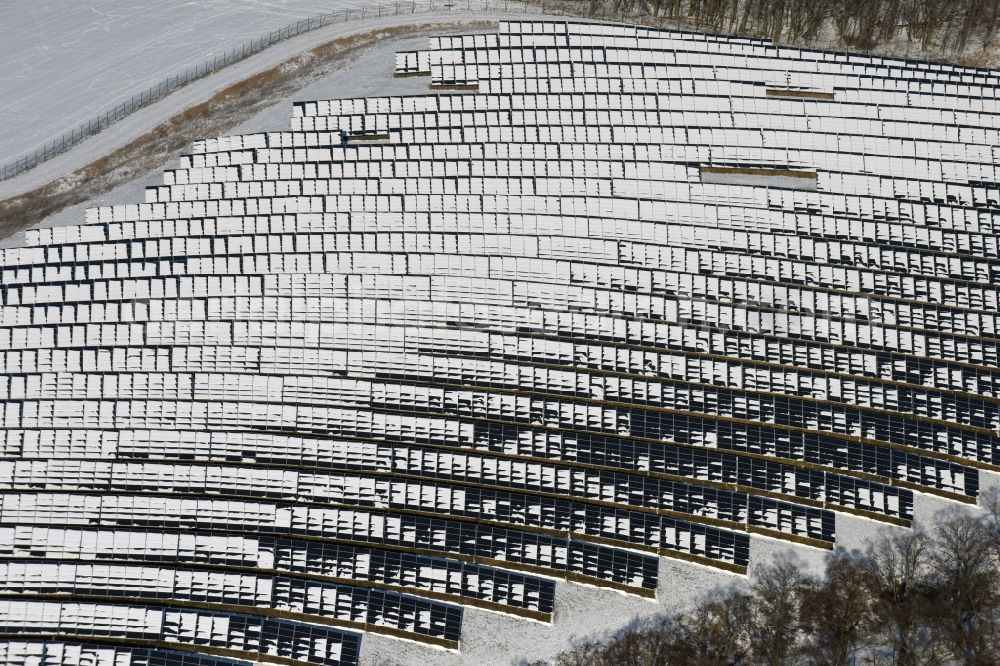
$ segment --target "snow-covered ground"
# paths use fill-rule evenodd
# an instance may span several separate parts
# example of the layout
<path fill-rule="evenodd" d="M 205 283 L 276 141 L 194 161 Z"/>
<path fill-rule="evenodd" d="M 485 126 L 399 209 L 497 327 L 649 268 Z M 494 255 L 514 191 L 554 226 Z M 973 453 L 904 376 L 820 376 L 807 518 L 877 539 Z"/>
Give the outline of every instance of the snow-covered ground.
<path fill-rule="evenodd" d="M 433 10 L 427 11 L 431 4 L 428 0 L 418 0 L 417 5 L 421 10 L 415 16 L 407 14 L 352 20 L 346 23 L 335 23 L 278 43 L 263 51 L 192 83 L 118 121 L 98 134 L 88 138 L 64 152 L 15 177 L 0 182 L 0 200 L 30 191 L 84 167 L 142 136 L 164 121 L 209 98 L 218 91 L 286 61 L 314 47 L 336 39 L 379 29 L 412 24 L 442 25 L 456 22 L 493 21 L 512 17 L 537 18 L 541 15 L 519 13 L 512 3 L 510 11 L 496 11 L 502 6 L 489 0 L 466 0 L 458 2 L 435 0 Z M 370 94 L 373 88 L 357 89 L 357 95 Z M 11 241 L 0 238 L 0 247 L 11 247 Z M 278 129 L 284 129 L 288 127 L 287 116 Z M 64 111 L 68 117 L 74 117 L 67 107 Z"/>
<path fill-rule="evenodd" d="M 214 56 L 225 53 L 251 39 L 303 18 L 343 9 L 377 6 L 380 0 L 173 0 L 150 2 L 119 0 L 6 0 L 0 3 L 0 53 L 4 67 L 0 68 L 0 163 L 7 163 L 146 88 Z"/>
<path fill-rule="evenodd" d="M 426 92 L 428 79 L 423 77 L 397 78 L 393 76 L 396 51 L 420 50 L 427 47 L 427 36 L 392 39 L 370 49 L 332 74 L 307 85 L 299 90 L 292 99 L 286 99 L 263 110 L 232 130 L 232 135 L 289 129 L 293 101 L 355 97 L 378 94 L 391 95 L 421 94 Z M 200 95 L 206 97 L 221 86 L 206 80 L 172 95 L 173 100 L 166 100 L 141 111 L 97 137 L 93 138 L 34 170 L 0 185 L 0 197 L 4 189 L 25 177 L 34 177 L 71 158 L 83 164 L 111 150 L 108 139 L 112 135 L 121 143 L 126 143 L 139 133 L 126 131 L 126 138 L 118 139 L 117 134 L 148 113 L 153 124 L 184 108 L 173 109 L 172 105 L 194 91 L 193 86 L 203 87 L 205 91 Z M 164 184 L 162 170 L 157 169 L 92 200 L 65 209 L 41 221 L 35 228 L 43 228 L 79 224 L 84 221 L 86 209 L 95 206 L 144 201 L 146 187 Z M 23 244 L 24 234 L 20 232 L 0 240 L 0 248 L 17 247 Z M 429 34 L 449 34 L 456 31 L 433 29 Z M 233 68 L 252 65 L 256 63 L 240 63 Z M 165 114 L 160 105 L 172 106 Z M 172 161 L 163 168 L 172 168 L 177 165 Z M 284 51 L 286 47 L 275 47 L 276 51 Z"/>
<path fill-rule="evenodd" d="M 613 635 L 631 623 L 683 608 L 727 587 L 748 585 L 756 571 L 779 558 L 790 558 L 815 575 L 821 572 L 829 551 L 755 535 L 751 537 L 750 578 L 703 566 L 666 558 L 660 560 L 659 584 L 655 601 L 611 591 L 562 582 L 556 588 L 554 622 L 550 625 L 510 617 L 473 608 L 465 609 L 460 653 L 439 650 L 374 634 L 366 634 L 362 642 L 361 666 L 402 666 L 412 664 L 427 666 L 516 666 L 552 657 L 579 642 Z M 863 550 L 874 535 L 906 529 L 847 514 L 837 514 L 837 546 L 850 550 Z M 914 509 L 917 522 L 933 531 L 936 520 L 955 511 L 976 511 L 975 507 L 917 492 Z M 1000 488 L 1000 473 L 981 472 L 982 489 Z"/>

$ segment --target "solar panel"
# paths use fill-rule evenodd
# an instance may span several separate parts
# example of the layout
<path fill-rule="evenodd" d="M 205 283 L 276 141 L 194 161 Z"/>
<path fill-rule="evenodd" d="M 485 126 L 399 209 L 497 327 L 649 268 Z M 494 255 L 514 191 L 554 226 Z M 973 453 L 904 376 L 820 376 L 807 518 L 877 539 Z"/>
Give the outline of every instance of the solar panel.
<path fill-rule="evenodd" d="M 81 224 L 28 231 L 25 247 L 0 250 L 0 582 L 3 586 L 1 661 L 119 659 L 220 666 L 268 658 L 284 663 L 357 664 L 364 631 L 460 649 L 464 606 L 549 622 L 557 611 L 554 586 L 577 582 L 655 598 L 663 555 L 745 574 L 753 540 L 770 539 L 826 550 L 836 545 L 838 512 L 908 527 L 918 492 L 974 503 L 981 470 L 1000 470 L 1000 246 L 997 239 L 998 76 L 983 70 L 776 46 L 766 41 L 573 22 L 503 21 L 495 34 L 431 37 L 427 49 L 396 54 L 396 76 L 427 76 L 427 95 L 295 102 L 288 130 L 199 140 L 141 201 L 90 208 Z"/>

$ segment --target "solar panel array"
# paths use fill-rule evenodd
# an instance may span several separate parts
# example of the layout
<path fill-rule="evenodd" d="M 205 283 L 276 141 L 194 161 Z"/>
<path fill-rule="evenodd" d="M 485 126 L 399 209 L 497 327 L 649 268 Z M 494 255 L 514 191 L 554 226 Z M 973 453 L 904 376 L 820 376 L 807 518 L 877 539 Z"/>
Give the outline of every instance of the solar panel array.
<path fill-rule="evenodd" d="M 779 47 L 766 42 L 600 24 L 512 21 L 495 33 L 433 38 L 427 51 L 398 54 L 397 76 L 430 76 L 428 95 L 297 102 L 289 131 L 199 141 L 140 203 L 93 208 L 82 225 L 29 231 L 27 247 L 1 251 L 0 391 L 3 422 L 0 470 L 0 662 L 221 665 L 261 659 L 277 663 L 355 664 L 363 631 L 458 648 L 464 605 L 550 622 L 557 578 L 654 596 L 660 555 L 745 573 L 752 534 L 827 549 L 835 544 L 837 511 L 908 526 L 916 491 L 973 503 L 981 469 L 1000 470 L 998 76 L 985 70 Z"/>

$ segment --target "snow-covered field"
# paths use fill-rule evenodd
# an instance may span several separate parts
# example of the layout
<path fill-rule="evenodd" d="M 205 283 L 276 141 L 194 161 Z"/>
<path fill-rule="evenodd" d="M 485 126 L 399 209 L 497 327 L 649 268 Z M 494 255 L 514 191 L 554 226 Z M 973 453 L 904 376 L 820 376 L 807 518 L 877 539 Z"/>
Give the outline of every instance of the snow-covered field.
<path fill-rule="evenodd" d="M 288 130 L 293 101 L 300 100 L 345 98 L 379 94 L 403 95 L 424 93 L 427 89 L 427 79 L 422 77 L 408 78 L 393 78 L 396 52 L 426 48 L 427 37 L 393 39 L 367 51 L 361 56 L 330 75 L 307 85 L 299 90 L 293 99 L 285 99 L 255 115 L 231 131 L 231 135 Z M 128 183 L 123 184 L 97 198 L 65 209 L 47 218 L 34 227 L 40 228 L 79 224 L 84 221 L 86 211 L 89 207 L 143 201 L 145 187 L 163 184 L 162 170 L 158 169 Z M 88 150 L 90 144 L 104 145 L 103 133 L 76 147 L 68 154 L 39 167 L 39 172 L 81 152 L 90 155 L 83 160 L 98 158 L 101 150 Z M 0 248 L 17 247 L 24 243 L 24 233 L 20 232 L 0 240 Z M 165 118 L 154 107 L 140 112 L 154 114 L 154 123 Z M 206 96 L 215 88 L 205 81 Z M 449 30 L 435 29 L 432 34 L 448 34 Z M 163 168 L 172 168 L 177 165 L 172 161 Z M 107 132 L 116 133 L 120 128 L 116 126 Z M 0 185 L 0 198 L 4 192 L 4 185 Z M 179 97 L 185 95 L 187 91 L 174 94 Z M 25 175 L 37 174 L 34 170 Z"/>
<path fill-rule="evenodd" d="M 344 9 L 379 5 L 379 0 L 177 0 L 142 2 L 122 0 L 7 0 L 0 3 L 0 56 L 4 65 L 0 70 L 0 163 L 7 163 L 135 94 L 208 58 L 225 53 L 251 39 L 303 18 Z"/>

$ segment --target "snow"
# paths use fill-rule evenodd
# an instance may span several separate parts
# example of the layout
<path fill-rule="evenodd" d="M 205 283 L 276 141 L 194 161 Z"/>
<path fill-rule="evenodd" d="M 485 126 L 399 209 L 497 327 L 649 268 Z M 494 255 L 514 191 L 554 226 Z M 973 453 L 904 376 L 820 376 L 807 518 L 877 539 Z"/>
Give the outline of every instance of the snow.
<path fill-rule="evenodd" d="M 367 31 L 377 26 L 396 25 L 410 22 L 410 16 L 354 21 L 350 26 L 330 26 L 277 45 L 264 52 L 177 91 L 159 102 L 139 111 L 61 155 L 15 178 L 0 183 L 0 198 L 27 191 L 83 166 L 144 134 L 161 122 L 211 96 L 216 91 L 281 62 L 304 50 L 344 35 Z M 396 51 L 427 48 L 427 37 L 409 37 L 389 40 L 370 50 L 330 75 L 307 84 L 291 98 L 271 106 L 227 133 L 236 134 L 281 130 L 289 127 L 293 101 L 355 97 L 371 94 L 422 94 L 428 91 L 428 79 L 424 77 L 393 78 Z M 87 207 L 145 200 L 145 187 L 163 184 L 162 168 L 156 170 L 84 203 L 69 207 L 43 220 L 34 228 L 44 228 L 83 223 Z M 470 19 L 472 15 L 466 13 L 453 15 L 421 15 L 420 23 Z M 20 232 L 0 240 L 0 249 L 23 245 L 24 233 Z M 426 31 L 426 35 L 466 33 L 470 30 L 437 27 Z M 174 160 L 161 168 L 175 167 Z"/>
<path fill-rule="evenodd" d="M 281 42 L 253 56 L 185 86 L 157 102 L 135 112 L 96 135 L 86 139 L 69 150 L 15 177 L 0 182 L 0 199 L 11 197 L 34 189 L 86 166 L 147 133 L 158 125 L 189 108 L 210 98 L 216 92 L 284 62 L 312 48 L 343 37 L 361 34 L 380 28 L 388 28 L 413 24 L 441 24 L 476 21 L 495 21 L 511 17 L 536 18 L 541 15 L 520 13 L 511 5 L 510 11 L 494 11 L 495 4 L 490 3 L 490 11 L 475 10 L 476 6 L 485 6 L 490 0 L 468 0 L 460 6 L 452 5 L 439 11 L 437 3 L 429 10 L 432 1 L 418 0 L 417 20 L 410 14 L 353 20 L 346 23 L 335 23 Z M 356 96 L 372 92 L 375 88 L 357 85 L 363 81 L 347 81 L 350 93 L 334 88 L 328 97 Z M 396 90 L 390 82 L 394 64 L 394 53 L 388 70 L 379 65 L 379 72 L 384 72 L 380 90 Z M 68 105 L 61 105 L 65 113 L 76 123 L 86 116 L 70 114 Z M 288 115 L 286 113 L 272 129 L 288 128 Z M 11 241 L 0 239 L 0 247 L 12 247 Z M 0 109 L 2 109 L 4 96 L 0 96 Z M 5 161 L 1 151 L 0 161 Z M 0 125 L 0 132 L 7 131 Z"/>
<path fill-rule="evenodd" d="M 362 641 L 362 663 L 371 666 L 420 663 L 428 666 L 476 663 L 485 666 L 517 663 L 521 660 L 548 658 L 580 641 L 609 635 L 633 622 L 688 605 L 724 586 L 745 584 L 746 578 L 707 567 L 665 558 L 660 561 L 660 585 L 656 601 L 598 588 L 562 582 L 557 585 L 555 621 L 550 625 L 466 607 L 460 654 L 368 633 Z M 293 96 L 295 100 L 353 97 L 374 94 L 406 94 L 426 92 L 427 78 L 392 78 L 395 51 L 422 49 L 425 38 L 393 39 L 374 47 L 334 74 L 306 85 Z M 256 7 L 245 14 L 257 12 L 262 5 L 268 10 L 256 16 L 273 18 L 275 27 L 288 22 L 293 7 L 309 8 L 305 14 L 331 9 L 328 5 L 303 1 L 239 3 L 228 0 L 214 3 L 214 14 L 199 2 L 194 8 L 215 21 L 227 15 L 242 16 L 240 6 Z M 95 205 L 143 200 L 143 187 L 163 181 L 158 169 L 95 200 L 68 209 L 43 221 L 43 227 L 82 222 L 85 208 Z M 778 555 L 791 553 L 812 572 L 821 569 L 827 551 L 756 536 L 751 539 L 751 572 Z M 878 531 L 901 529 L 859 517 L 837 513 L 838 544 L 848 549 L 861 548 Z M 292 99 L 288 99 L 265 110 L 232 130 L 231 135 L 287 128 Z M 966 506 L 919 492 L 914 496 L 917 521 L 930 526 L 940 510 Z M 22 138 L 7 125 L 0 124 L 0 146 Z M 181 55 L 182 47 L 166 39 L 158 58 Z M 1000 474 L 981 473 L 983 488 L 1000 488 Z M 138 81 L 140 67 L 116 70 L 122 81 Z M 74 105 L 58 104 L 42 119 L 53 122 Z M 10 95 L 0 96 L 0 118 L 6 119 L 11 112 Z M 25 104 L 44 98 L 48 86 L 40 82 L 37 97 L 27 96 Z M 7 6 L 0 8 L 0 25 L 10 26 L 6 14 L 16 12 Z M 0 72 L 0 91 L 15 77 L 8 72 Z M 71 87 L 70 95 L 88 96 L 87 86 Z M 220 87 L 218 83 L 206 81 L 202 94 Z M 74 6 L 69 13 L 84 16 L 88 11 Z M 247 36 L 247 27 L 233 39 L 237 44 Z M 64 78 L 61 72 L 52 71 L 52 80 Z M 153 71 L 152 80 L 162 78 L 163 71 Z M 170 117 L 160 110 L 152 117 Z M 19 30 L 27 32 L 28 23 L 21 23 Z M 43 82 L 48 80 L 46 71 L 40 71 Z M 435 34 L 448 34 L 447 30 L 435 29 Z M 22 107 L 19 116 L 31 117 Z M 131 53 L 123 44 L 120 53 Z M 244 16 L 246 26 L 255 22 Z M 204 42 L 211 49 L 215 39 Z M 20 0 L 12 6 L 28 6 Z M 169 20 L 165 20 L 165 31 L 169 32 Z M 30 124 L 21 118 L 22 127 Z"/>
<path fill-rule="evenodd" d="M 195 0 L 172 2 L 124 3 L 119 0 L 93 0 L 78 3 L 31 0 L 11 0 L 0 4 L 0 38 L 5 66 L 0 71 L 0 163 L 7 163 L 154 84 L 243 44 L 248 40 L 304 18 L 338 10 L 378 5 L 377 0 L 337 0 L 331 3 L 320 0 Z"/>
<path fill-rule="evenodd" d="M 341 68 L 331 75 L 307 85 L 295 93 L 295 101 L 344 98 L 353 97 L 426 94 L 429 80 L 425 77 L 394 78 L 395 53 L 399 51 L 423 49 L 427 47 L 427 36 L 396 39 L 382 44 Z M 288 128 L 290 123 L 292 100 L 286 99 L 270 107 L 232 130 L 233 135 L 275 131 Z M 427 35 L 465 34 L 464 30 L 432 29 Z"/>
<path fill-rule="evenodd" d="M 464 664 L 483 666 L 504 666 L 548 658 L 580 642 L 612 635 L 632 623 L 685 607 L 713 591 L 743 581 L 744 577 L 709 567 L 666 558 L 660 560 L 658 600 L 654 601 L 610 590 L 563 582 L 556 583 L 554 623 L 544 624 L 468 607 L 464 609 L 463 630 L 459 653 L 433 649 L 373 634 L 366 634 L 362 642 L 360 666 L 390 666 L 419 663 L 423 666 L 458 666 Z"/>
<path fill-rule="evenodd" d="M 579 642 L 613 634 L 632 622 L 653 617 L 673 609 L 683 608 L 721 587 L 745 582 L 744 577 L 709 567 L 662 557 L 660 564 L 657 600 L 646 599 L 616 591 L 560 581 L 556 587 L 555 622 L 547 624 L 465 606 L 461 649 L 459 653 L 370 633 L 362 639 L 361 665 L 382 666 L 419 663 L 425 666 L 455 666 L 472 663 L 484 666 L 500 666 L 553 656 Z M 426 37 L 392 39 L 366 51 L 359 57 L 329 76 L 310 83 L 295 93 L 294 97 L 266 109 L 232 130 L 230 135 L 288 128 L 292 101 L 355 97 L 373 94 L 421 94 L 427 91 L 428 79 L 424 77 L 396 78 L 392 76 L 396 52 L 426 48 Z M 141 200 L 146 186 L 162 183 L 162 171 L 155 170 L 96 199 L 67 209 L 46 219 L 39 226 L 50 227 L 83 222 L 86 207 Z M 16 246 L 23 233 L 0 242 L 0 246 Z M 432 29 L 427 34 L 467 33 L 471 31 Z M 789 546 L 770 539 L 759 539 L 784 548 Z"/>
<path fill-rule="evenodd" d="M 993 492 L 1000 493 L 1000 472 L 984 471 L 980 471 L 980 490 L 981 496 L 989 492 Z"/>

